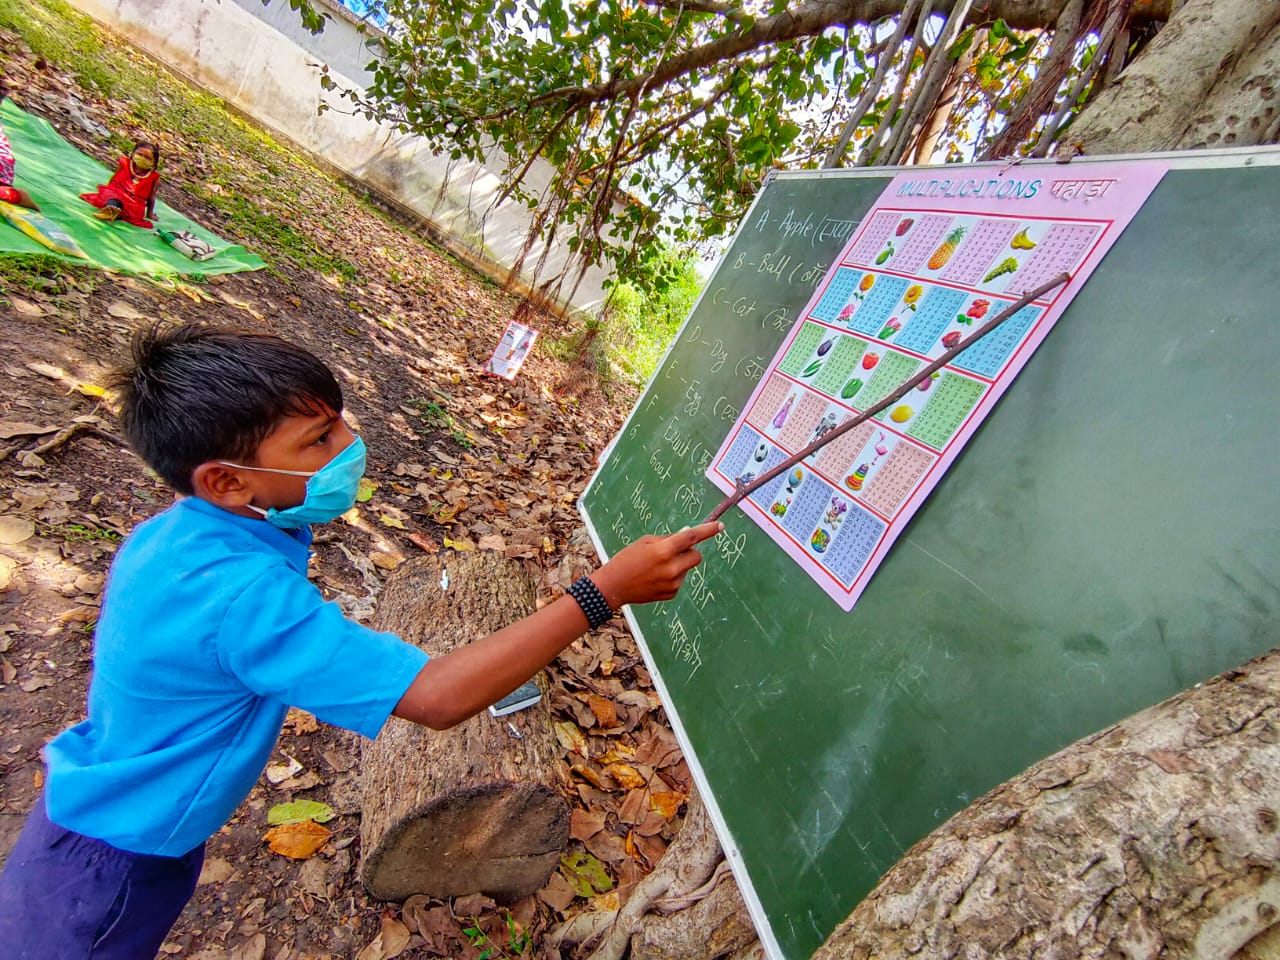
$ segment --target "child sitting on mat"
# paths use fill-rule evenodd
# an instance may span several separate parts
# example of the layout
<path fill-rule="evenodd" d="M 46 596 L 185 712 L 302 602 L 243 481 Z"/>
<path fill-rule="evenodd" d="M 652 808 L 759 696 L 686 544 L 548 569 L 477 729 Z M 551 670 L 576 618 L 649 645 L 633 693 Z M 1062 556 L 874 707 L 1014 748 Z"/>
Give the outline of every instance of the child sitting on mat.
<path fill-rule="evenodd" d="M 156 194 L 159 182 L 158 168 L 160 157 L 159 147 L 149 142 L 140 142 L 129 156 L 119 158 L 116 171 L 106 185 L 99 185 L 95 193 L 81 194 L 81 198 L 99 209 L 94 217 L 107 221 L 122 219 L 132 225 L 149 229 L 154 226 Z"/>
<path fill-rule="evenodd" d="M 37 210 L 38 207 L 27 192 L 14 186 L 16 171 L 16 160 L 2 124 L 0 124 L 0 201 Z M 4 84 L 0 81 L 0 103 L 7 97 L 8 91 Z"/>

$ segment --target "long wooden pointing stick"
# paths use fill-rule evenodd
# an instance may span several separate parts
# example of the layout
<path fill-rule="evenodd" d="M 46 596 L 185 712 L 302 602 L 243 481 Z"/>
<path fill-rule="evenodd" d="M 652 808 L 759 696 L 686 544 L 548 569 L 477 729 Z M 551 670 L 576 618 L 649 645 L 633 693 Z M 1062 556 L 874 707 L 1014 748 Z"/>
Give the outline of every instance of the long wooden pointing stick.
<path fill-rule="evenodd" d="M 813 442 L 783 462 L 747 484 L 737 481 L 734 492 L 721 502 L 702 522 L 715 521 L 745 497 L 771 480 L 793 467 L 824 446 L 892 405 L 925 379 L 944 366 L 970 346 L 979 341 L 1012 315 L 1053 289 L 1070 281 L 1070 273 L 1064 272 L 1027 293 L 1004 309 L 976 331 L 907 380 L 881 401 Z"/>

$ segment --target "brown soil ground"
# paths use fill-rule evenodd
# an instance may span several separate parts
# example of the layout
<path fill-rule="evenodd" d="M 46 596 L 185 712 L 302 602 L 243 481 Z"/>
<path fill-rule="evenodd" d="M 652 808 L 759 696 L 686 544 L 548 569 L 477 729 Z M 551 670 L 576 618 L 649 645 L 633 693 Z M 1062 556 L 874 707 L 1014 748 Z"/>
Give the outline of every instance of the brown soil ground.
<path fill-rule="evenodd" d="M 7 853 L 43 783 L 42 745 L 83 716 L 92 665 L 93 626 L 107 569 L 123 535 L 173 501 L 173 496 L 119 441 L 111 403 L 96 386 L 125 357 L 132 332 L 155 320 L 227 324 L 278 333 L 312 348 L 339 372 L 351 419 L 370 447 L 369 475 L 379 486 L 355 525 L 334 522 L 319 533 L 314 579 L 323 592 L 364 616 L 390 568 L 424 550 L 497 549 L 538 567 L 542 599 L 549 599 L 594 561 L 574 508 L 597 455 L 618 427 L 635 392 L 537 349 L 514 384 L 482 375 L 483 362 L 520 303 L 300 161 L 296 176 L 301 203 L 290 226 L 340 250 L 356 274 L 340 280 L 265 251 L 208 203 L 195 144 L 165 169 L 166 199 L 185 213 L 265 254 L 272 269 L 196 283 L 147 280 L 43 264 L 0 289 L 0 625 L 0 857 Z M 304 769 L 280 785 L 263 778 L 230 823 L 209 841 L 205 877 L 164 948 L 168 955 L 212 960 L 391 957 L 377 935 L 402 910 L 367 898 L 355 877 L 359 838 L 358 738 L 302 717 L 287 725 L 274 760 L 296 757 Z M 574 849 L 597 857 L 623 893 L 650 869 L 679 825 L 679 799 L 690 782 L 631 636 L 620 625 L 576 644 L 553 670 L 555 716 L 582 733 L 577 754 L 565 743 L 564 780 L 574 785 Z M 483 949 L 464 929 L 475 926 L 492 934 L 492 956 L 516 955 L 507 921 L 533 938 L 523 955 L 543 955 L 542 932 L 589 904 L 556 872 L 541 895 L 500 907 L 483 898 L 427 905 L 400 957 L 480 957 Z M 105 162 L 114 154 L 56 108 L 74 95 L 101 124 L 128 126 L 127 105 L 98 101 L 0 29 L 0 61 L 20 106 L 49 118 L 70 139 Z M 267 810 L 279 801 L 317 799 L 336 809 L 330 842 L 313 859 L 293 860 L 271 853 L 263 841 Z M 621 822 L 617 808 L 638 784 L 607 769 L 610 761 L 633 755 L 640 743 L 669 745 L 638 766 L 645 786 L 667 800 L 664 814 L 640 824 Z M 545 340 L 571 333 L 557 317 L 537 316 Z"/>

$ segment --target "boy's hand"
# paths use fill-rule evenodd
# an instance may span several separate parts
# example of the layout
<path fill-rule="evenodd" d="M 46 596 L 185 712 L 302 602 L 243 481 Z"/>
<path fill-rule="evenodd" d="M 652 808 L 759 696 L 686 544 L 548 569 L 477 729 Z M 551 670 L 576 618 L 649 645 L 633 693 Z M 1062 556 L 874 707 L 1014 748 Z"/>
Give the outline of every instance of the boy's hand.
<path fill-rule="evenodd" d="M 615 611 L 627 604 L 669 600 L 675 596 L 689 570 L 698 565 L 702 558 L 694 546 L 722 532 L 725 525 L 717 520 L 680 531 L 665 537 L 646 536 L 627 546 L 590 577 Z"/>

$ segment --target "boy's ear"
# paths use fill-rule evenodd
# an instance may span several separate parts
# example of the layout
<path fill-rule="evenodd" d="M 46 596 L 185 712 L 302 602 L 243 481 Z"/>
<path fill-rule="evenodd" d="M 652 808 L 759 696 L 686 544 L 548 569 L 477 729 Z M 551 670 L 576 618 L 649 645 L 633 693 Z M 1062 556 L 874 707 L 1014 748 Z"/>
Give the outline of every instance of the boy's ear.
<path fill-rule="evenodd" d="M 196 496 L 225 508 L 246 506 L 252 501 L 254 493 L 244 482 L 241 472 L 216 461 L 208 461 L 199 465 L 192 473 L 192 485 Z"/>

